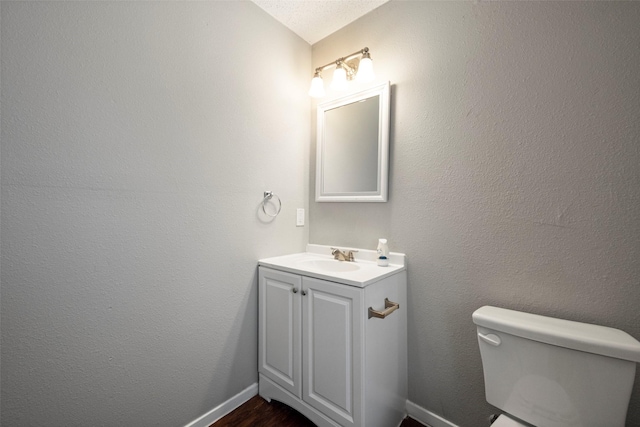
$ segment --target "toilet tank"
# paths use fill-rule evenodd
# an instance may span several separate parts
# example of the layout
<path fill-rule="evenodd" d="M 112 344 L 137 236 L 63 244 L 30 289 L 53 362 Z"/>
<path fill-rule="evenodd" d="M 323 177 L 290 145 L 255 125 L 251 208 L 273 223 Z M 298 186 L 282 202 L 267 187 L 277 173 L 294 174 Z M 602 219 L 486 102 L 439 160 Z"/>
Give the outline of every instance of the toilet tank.
<path fill-rule="evenodd" d="M 484 373 L 486 401 L 507 413 L 534 426 L 553 427 L 581 426 L 598 427 L 624 427 L 626 415 L 635 375 L 636 362 L 640 362 L 640 343 L 625 332 L 612 328 L 558 319 L 489 306 L 485 306 L 473 312 L 473 320 L 476 325 Z"/>

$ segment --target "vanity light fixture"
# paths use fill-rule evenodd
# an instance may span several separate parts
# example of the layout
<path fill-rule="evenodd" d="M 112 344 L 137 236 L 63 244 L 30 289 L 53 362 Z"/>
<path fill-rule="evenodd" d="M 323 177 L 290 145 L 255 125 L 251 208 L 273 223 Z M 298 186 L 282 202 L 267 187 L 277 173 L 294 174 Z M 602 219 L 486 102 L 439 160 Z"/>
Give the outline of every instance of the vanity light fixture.
<path fill-rule="evenodd" d="M 321 98 L 325 96 L 325 92 L 324 85 L 320 72 L 316 71 L 313 78 L 311 82 L 311 86 L 309 92 L 309 96 L 316 98 Z"/>
<path fill-rule="evenodd" d="M 309 91 L 309 95 L 314 98 L 322 98 L 325 94 L 324 85 L 321 73 L 326 69 L 335 66 L 336 68 L 334 72 L 332 82 L 330 86 L 332 90 L 341 91 L 347 90 L 348 86 L 348 80 L 356 79 L 359 83 L 365 83 L 374 80 L 373 66 L 368 47 L 364 48 L 349 55 L 338 59 L 323 66 L 316 68 Z"/>
<path fill-rule="evenodd" d="M 345 67 L 341 63 L 337 62 L 336 65 L 336 69 L 334 70 L 333 77 L 330 87 L 332 90 L 339 91 L 344 91 L 348 89 L 347 74 Z"/>

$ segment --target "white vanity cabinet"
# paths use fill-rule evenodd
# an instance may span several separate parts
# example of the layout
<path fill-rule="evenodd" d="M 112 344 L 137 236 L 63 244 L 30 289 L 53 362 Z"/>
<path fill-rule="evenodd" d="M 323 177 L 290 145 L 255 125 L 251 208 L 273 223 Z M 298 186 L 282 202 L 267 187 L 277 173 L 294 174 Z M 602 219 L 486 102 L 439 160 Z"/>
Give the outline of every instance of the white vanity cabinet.
<path fill-rule="evenodd" d="M 405 415 L 407 392 L 406 274 L 404 268 L 391 275 L 360 286 L 349 285 L 315 277 L 313 273 L 295 273 L 261 265 L 259 271 L 259 394 L 267 400 L 275 399 L 288 405 L 302 413 L 319 426 L 387 427 L 399 425 Z M 400 307 L 383 318 L 369 317 L 369 306 L 378 311 L 385 310 L 385 297 Z"/>

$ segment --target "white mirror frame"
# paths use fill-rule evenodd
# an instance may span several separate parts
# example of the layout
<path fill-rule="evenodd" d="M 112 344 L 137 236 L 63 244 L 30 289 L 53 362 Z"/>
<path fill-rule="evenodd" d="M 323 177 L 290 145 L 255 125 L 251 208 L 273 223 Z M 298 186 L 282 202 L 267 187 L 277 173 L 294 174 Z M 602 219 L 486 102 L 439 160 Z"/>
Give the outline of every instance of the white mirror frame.
<path fill-rule="evenodd" d="M 386 83 L 343 97 L 319 104 L 317 108 L 316 191 L 316 202 L 386 202 L 388 198 L 388 178 L 389 144 L 390 102 L 390 83 Z M 325 172 L 323 158 L 323 154 L 325 147 L 325 112 L 379 95 L 378 122 L 378 148 L 377 188 L 375 191 L 328 193 L 323 190 Z"/>

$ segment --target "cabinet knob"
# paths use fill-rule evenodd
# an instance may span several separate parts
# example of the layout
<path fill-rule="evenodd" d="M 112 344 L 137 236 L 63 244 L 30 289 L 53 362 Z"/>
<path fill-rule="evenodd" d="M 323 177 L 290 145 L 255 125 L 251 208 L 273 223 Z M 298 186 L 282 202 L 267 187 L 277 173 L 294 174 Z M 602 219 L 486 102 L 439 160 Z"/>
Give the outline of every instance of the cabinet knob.
<path fill-rule="evenodd" d="M 298 292 L 298 288 L 294 287 L 292 290 L 293 293 L 297 293 Z"/>
<path fill-rule="evenodd" d="M 303 290 L 302 289 L 301 294 L 304 296 L 308 295 L 307 294 L 307 292 Z"/>

